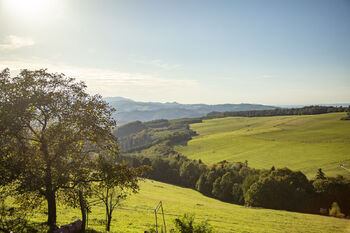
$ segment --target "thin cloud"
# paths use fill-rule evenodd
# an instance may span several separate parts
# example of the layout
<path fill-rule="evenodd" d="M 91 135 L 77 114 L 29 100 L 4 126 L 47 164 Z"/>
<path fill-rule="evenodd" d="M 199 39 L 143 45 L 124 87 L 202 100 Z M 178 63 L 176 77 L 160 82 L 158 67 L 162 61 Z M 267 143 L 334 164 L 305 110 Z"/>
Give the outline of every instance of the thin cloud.
<path fill-rule="evenodd" d="M 32 38 L 26 37 L 21 37 L 13 35 L 10 35 L 4 38 L 3 43 L 0 43 L 0 50 L 10 50 L 17 49 L 34 45 L 35 43 Z"/>
<path fill-rule="evenodd" d="M 125 72 L 103 69 L 78 67 L 65 65 L 66 64 L 52 64 L 46 61 L 32 59 L 30 60 L 22 60 L 0 61 L 0 70 L 8 67 L 13 75 L 18 74 L 21 69 L 29 69 L 33 70 L 37 69 L 46 68 L 51 72 L 63 73 L 68 76 L 73 77 L 79 80 L 83 81 L 87 84 L 88 90 L 91 94 L 100 94 L 103 96 L 108 96 L 125 95 L 133 93 L 152 95 L 158 92 L 163 94 L 170 93 L 181 93 L 184 89 L 189 91 L 199 86 L 195 80 L 179 79 L 169 79 L 147 74 L 139 73 Z"/>
<path fill-rule="evenodd" d="M 264 75 L 262 75 L 261 78 L 264 79 L 269 79 L 274 78 L 277 76 L 266 74 Z"/>
<path fill-rule="evenodd" d="M 134 60 L 134 62 L 141 64 L 149 65 L 163 69 L 165 69 L 169 70 L 178 68 L 181 65 L 176 64 L 172 64 L 164 62 L 163 61 L 158 59 L 153 59 L 155 60 Z"/>

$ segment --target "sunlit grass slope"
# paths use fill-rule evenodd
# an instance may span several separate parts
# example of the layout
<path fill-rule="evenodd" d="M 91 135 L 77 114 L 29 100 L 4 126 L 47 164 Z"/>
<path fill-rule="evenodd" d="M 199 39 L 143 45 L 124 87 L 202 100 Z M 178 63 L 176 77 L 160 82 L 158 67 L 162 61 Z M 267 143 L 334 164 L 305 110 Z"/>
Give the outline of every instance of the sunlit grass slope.
<path fill-rule="evenodd" d="M 195 130 L 199 135 L 190 140 L 187 146 L 177 146 L 176 150 L 193 159 L 200 159 L 207 163 L 215 163 L 223 160 L 234 161 L 243 161 L 248 160 L 250 166 L 256 168 L 287 167 L 296 170 L 300 170 L 311 178 L 315 175 L 318 168 L 322 168 L 326 174 L 332 176 L 338 174 L 349 176 L 350 173 L 344 170 L 339 167 L 339 161 L 350 167 L 350 121 L 340 120 L 340 118 L 344 117 L 346 113 L 330 113 L 331 114 L 295 116 L 257 117 L 252 118 L 244 117 L 231 117 L 208 120 L 201 123 L 191 125 L 191 129 Z"/>
<path fill-rule="evenodd" d="M 263 209 L 254 209 L 222 202 L 211 198 L 206 197 L 196 191 L 167 184 L 148 180 L 141 184 L 141 189 L 140 193 L 130 197 L 127 201 L 123 202 L 123 206 L 115 211 L 113 218 L 112 227 L 112 232 L 142 232 L 155 223 L 153 209 L 161 199 L 163 203 L 166 221 L 168 229 L 172 227 L 173 219 L 186 212 L 195 214 L 197 220 L 201 220 L 208 219 L 210 224 L 214 226 L 217 232 L 301 232 L 305 233 L 312 232 L 318 233 L 323 232 L 350 232 L 350 221 L 343 219 L 283 211 Z M 95 206 L 89 216 L 89 227 L 103 231 L 104 208 L 100 206 Z M 58 218 L 59 224 L 65 224 L 80 218 L 79 211 L 61 206 L 58 213 Z M 36 214 L 34 219 L 38 221 L 43 221 L 45 216 Z"/>

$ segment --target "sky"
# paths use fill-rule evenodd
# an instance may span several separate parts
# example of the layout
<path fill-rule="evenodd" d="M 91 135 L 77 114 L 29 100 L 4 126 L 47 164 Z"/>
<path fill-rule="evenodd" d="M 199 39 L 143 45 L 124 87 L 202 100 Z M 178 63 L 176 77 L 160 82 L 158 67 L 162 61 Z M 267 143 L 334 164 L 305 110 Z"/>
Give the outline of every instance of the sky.
<path fill-rule="evenodd" d="M 252 103 L 276 105 L 297 105 L 343 103 L 350 103 L 350 0 L 295 0 L 291 1 L 269 0 L 229 0 L 210 1 L 200 0 L 143 0 L 0 0 L 0 69 L 10 68 L 12 74 L 16 74 L 21 69 L 33 69 L 46 68 L 51 72 L 59 72 L 86 82 L 89 94 L 99 94 L 105 97 L 120 96 L 141 101 L 218 104 L 223 103 Z"/>

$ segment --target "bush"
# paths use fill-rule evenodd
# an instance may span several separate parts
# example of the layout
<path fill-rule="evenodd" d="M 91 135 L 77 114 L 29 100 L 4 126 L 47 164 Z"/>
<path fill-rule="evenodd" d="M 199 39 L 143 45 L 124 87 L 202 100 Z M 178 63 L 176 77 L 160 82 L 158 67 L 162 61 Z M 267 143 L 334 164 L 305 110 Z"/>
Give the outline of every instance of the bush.
<path fill-rule="evenodd" d="M 195 218 L 193 214 L 184 214 L 184 216 L 180 218 L 176 218 L 174 221 L 175 225 L 175 232 L 182 233 L 210 233 L 214 232 L 212 227 L 208 222 L 207 220 L 203 221 L 199 223 L 195 223 Z"/>
<path fill-rule="evenodd" d="M 345 216 L 342 212 L 341 214 L 341 210 L 337 202 L 333 202 L 332 205 L 331 209 L 329 210 L 329 214 L 330 216 L 339 217 L 345 217 Z"/>
<path fill-rule="evenodd" d="M 46 225 L 29 223 L 25 217 L 26 217 L 24 213 L 20 212 L 19 212 L 17 208 L 11 207 L 6 206 L 4 200 L 0 200 L 0 232 L 8 233 L 13 232 L 34 233 L 47 232 L 48 228 Z"/>

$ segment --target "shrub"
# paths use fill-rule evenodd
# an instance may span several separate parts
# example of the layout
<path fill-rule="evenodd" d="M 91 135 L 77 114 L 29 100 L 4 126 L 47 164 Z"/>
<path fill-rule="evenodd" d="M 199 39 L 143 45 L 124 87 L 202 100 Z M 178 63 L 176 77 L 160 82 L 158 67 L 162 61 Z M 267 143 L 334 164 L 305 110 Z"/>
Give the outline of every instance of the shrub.
<path fill-rule="evenodd" d="M 208 222 L 207 220 L 203 221 L 199 223 L 195 223 L 195 218 L 193 214 L 187 214 L 185 213 L 183 217 L 179 218 L 177 218 L 174 220 L 175 226 L 175 232 L 182 233 L 210 233 L 214 232 L 212 227 Z"/>
<path fill-rule="evenodd" d="M 341 210 L 337 202 L 333 202 L 332 205 L 331 209 L 329 210 L 329 214 L 330 216 L 339 217 L 345 217 L 345 216 L 342 212 L 341 214 Z"/>
<path fill-rule="evenodd" d="M 26 218 L 26 216 L 24 212 L 20 212 L 17 208 L 11 207 L 6 206 L 4 200 L 0 200 L 0 232 L 8 233 L 13 232 L 33 233 L 46 232 L 47 232 L 48 228 L 46 225 L 29 223 Z"/>

